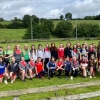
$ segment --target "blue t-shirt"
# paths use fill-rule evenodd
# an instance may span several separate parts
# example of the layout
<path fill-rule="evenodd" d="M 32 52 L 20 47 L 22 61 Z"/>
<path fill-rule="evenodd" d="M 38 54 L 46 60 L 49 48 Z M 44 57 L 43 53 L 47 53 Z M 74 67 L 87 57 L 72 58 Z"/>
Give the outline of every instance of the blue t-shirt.
<path fill-rule="evenodd" d="M 65 70 L 71 70 L 71 63 L 69 61 L 65 61 L 64 63 L 65 67 Z"/>
<path fill-rule="evenodd" d="M 1 63 L 0 64 L 0 74 L 3 74 L 5 71 L 5 65 Z"/>

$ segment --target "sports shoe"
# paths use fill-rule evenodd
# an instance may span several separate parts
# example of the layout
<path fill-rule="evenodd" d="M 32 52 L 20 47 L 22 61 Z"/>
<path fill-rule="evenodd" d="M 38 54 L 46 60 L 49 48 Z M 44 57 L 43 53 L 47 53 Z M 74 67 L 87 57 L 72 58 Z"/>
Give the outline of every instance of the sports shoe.
<path fill-rule="evenodd" d="M 13 82 L 13 80 L 11 80 L 11 85 Z"/>
<path fill-rule="evenodd" d="M 4 80 L 4 83 L 7 84 L 8 84 L 7 80 Z"/>
<path fill-rule="evenodd" d="M 71 80 L 73 80 L 73 76 L 71 76 Z"/>
<path fill-rule="evenodd" d="M 92 78 L 91 74 L 90 77 L 91 78 Z"/>

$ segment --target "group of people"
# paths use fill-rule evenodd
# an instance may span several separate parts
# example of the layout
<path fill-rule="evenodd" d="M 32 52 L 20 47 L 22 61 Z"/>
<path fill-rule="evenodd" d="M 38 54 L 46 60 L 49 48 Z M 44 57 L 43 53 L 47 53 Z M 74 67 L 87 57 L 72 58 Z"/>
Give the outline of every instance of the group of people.
<path fill-rule="evenodd" d="M 85 42 L 81 45 L 79 42 L 73 45 L 73 47 L 72 47 L 70 42 L 68 42 L 66 43 L 66 47 L 61 43 L 60 43 L 58 48 L 57 48 L 55 43 L 51 43 L 51 45 L 50 47 L 48 43 L 46 43 L 44 49 L 41 44 L 39 44 L 37 50 L 35 46 L 36 45 L 31 45 L 31 51 L 26 43 L 21 51 L 20 45 L 19 44 L 15 45 L 14 50 L 12 50 L 10 45 L 7 45 L 7 49 L 5 50 L 4 51 L 2 46 L 0 46 L 0 83 L 2 83 L 4 79 L 4 84 L 8 84 L 7 80 L 10 79 L 12 84 L 16 79 L 18 76 L 23 82 L 27 81 L 25 79 L 27 78 L 31 80 L 35 77 L 44 79 L 44 76 L 47 75 L 48 77 L 48 79 L 53 78 L 54 74 L 55 75 L 59 78 L 62 78 L 62 72 L 64 73 L 66 78 L 67 78 L 70 76 L 71 79 L 73 79 L 73 77 L 77 77 L 78 74 L 85 78 L 87 77 L 87 72 L 90 78 L 95 78 L 95 74 L 97 70 L 100 72 L 100 43 L 99 41 L 97 46 L 93 43 L 89 45 Z"/>

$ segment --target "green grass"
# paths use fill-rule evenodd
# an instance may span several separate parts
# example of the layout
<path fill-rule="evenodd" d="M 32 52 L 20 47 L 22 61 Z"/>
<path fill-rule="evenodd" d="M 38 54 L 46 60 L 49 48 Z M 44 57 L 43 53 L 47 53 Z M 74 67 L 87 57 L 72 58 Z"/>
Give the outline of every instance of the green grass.
<path fill-rule="evenodd" d="M 0 29 L 0 40 L 22 40 L 22 39 L 24 35 L 26 30 L 24 29 Z"/>
<path fill-rule="evenodd" d="M 0 23 L 0 24 L 7 25 L 13 22 L 11 21 L 3 21 L 1 22 Z"/>
<path fill-rule="evenodd" d="M 10 44 L 12 49 L 14 48 L 14 45 L 19 44 L 20 44 L 21 48 L 22 50 L 24 46 L 26 44 L 30 45 L 29 46 L 29 49 L 33 43 L 34 45 L 35 43 L 36 49 L 38 46 L 38 44 L 42 44 L 43 47 L 45 47 L 45 44 L 48 43 L 49 43 L 50 47 L 52 42 L 30 42 L 32 43 L 6 43 L 2 44 L 4 43 L 0 44 L 0 46 L 1 46 L 5 47 L 3 48 L 6 49 L 6 46 L 9 44 Z M 77 43 L 78 42 L 82 43 L 81 44 L 85 42 L 87 42 L 89 44 L 95 43 L 97 45 L 99 41 L 100 40 L 85 40 L 87 41 L 83 40 L 76 40 L 78 41 L 73 40 L 75 41 L 70 41 L 72 45 Z M 66 47 L 66 42 L 67 44 L 68 40 L 64 41 L 52 41 L 55 42 L 56 46 L 59 47 L 59 44 L 62 43 L 63 43 L 64 47 Z"/>
<path fill-rule="evenodd" d="M 100 20 L 77 20 L 77 24 L 84 23 L 97 24 L 99 24 L 100 26 Z M 76 20 L 65 20 L 71 22 L 73 25 L 74 28 L 76 25 Z M 55 26 L 60 22 L 62 21 L 52 21 L 54 22 L 54 26 Z"/>

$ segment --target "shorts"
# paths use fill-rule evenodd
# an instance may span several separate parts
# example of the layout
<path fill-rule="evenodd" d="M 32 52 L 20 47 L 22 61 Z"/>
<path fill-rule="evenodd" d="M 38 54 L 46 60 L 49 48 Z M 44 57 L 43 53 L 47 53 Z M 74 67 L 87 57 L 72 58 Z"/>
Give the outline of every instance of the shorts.
<path fill-rule="evenodd" d="M 0 78 L 3 78 L 4 74 L 0 74 Z"/>
<path fill-rule="evenodd" d="M 16 76 L 16 74 L 14 74 L 11 76 Z"/>

